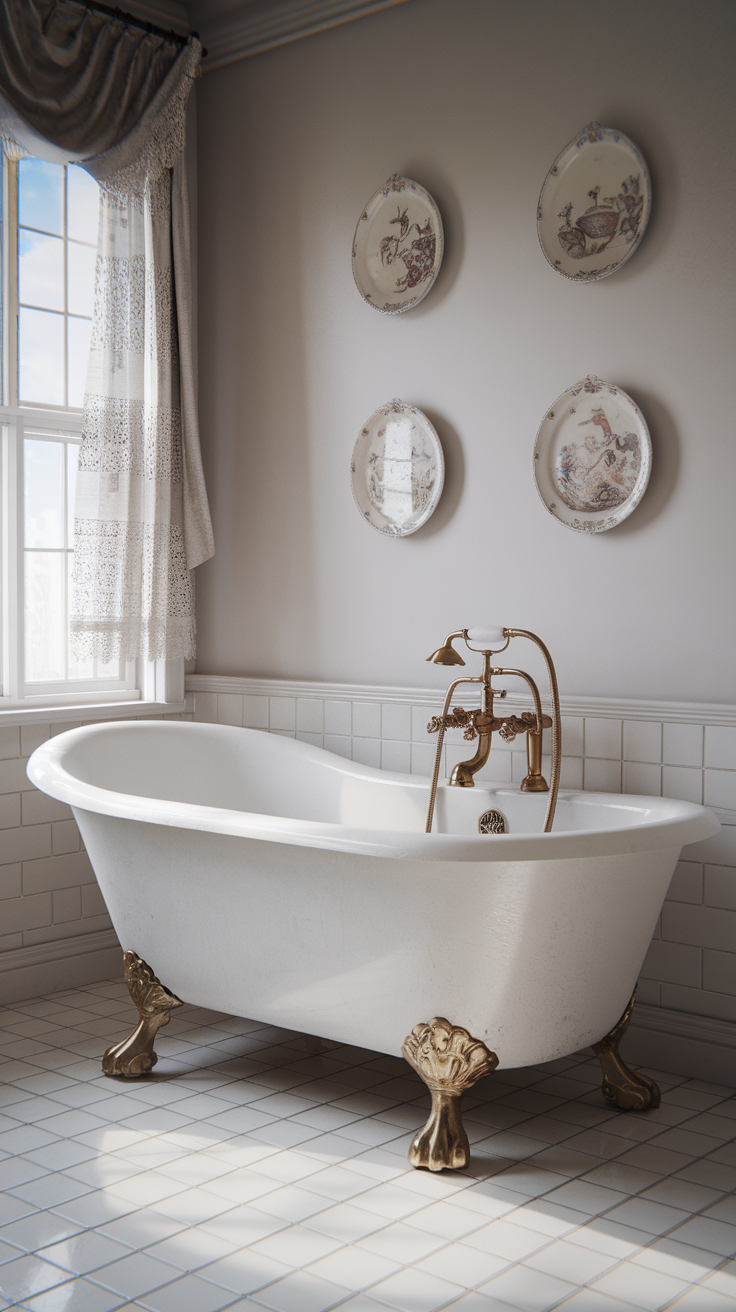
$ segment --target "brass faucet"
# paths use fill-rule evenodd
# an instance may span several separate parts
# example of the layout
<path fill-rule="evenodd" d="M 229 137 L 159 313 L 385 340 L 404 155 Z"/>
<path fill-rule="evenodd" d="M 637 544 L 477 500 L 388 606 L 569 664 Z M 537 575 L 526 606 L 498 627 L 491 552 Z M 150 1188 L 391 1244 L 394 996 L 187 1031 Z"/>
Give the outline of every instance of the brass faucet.
<path fill-rule="evenodd" d="M 538 637 L 528 631 L 500 628 L 461 630 L 448 634 L 443 645 L 427 659 L 441 665 L 466 665 L 452 645 L 454 639 L 463 638 L 470 651 L 478 651 L 483 657 L 482 675 L 457 678 L 451 685 L 446 696 L 442 715 L 431 717 L 427 732 L 439 734 L 425 832 L 431 831 L 444 735 L 447 728 L 464 727 L 464 738 L 470 741 L 479 738 L 475 756 L 454 766 L 449 782 L 451 786 L 474 787 L 474 775 L 486 764 L 491 748 L 492 734 L 497 731 L 505 741 L 512 742 L 517 735 L 525 733 L 527 746 L 527 774 L 520 786 L 522 792 L 550 792 L 543 832 L 551 830 L 556 805 L 561 762 L 561 725 L 556 677 L 551 655 Z M 539 691 L 533 679 L 523 670 L 491 666 L 491 657 L 506 649 L 512 637 L 527 637 L 539 647 L 546 661 L 553 707 L 553 718 L 542 713 Z M 494 698 L 505 699 L 506 691 L 492 688 L 491 677 L 520 676 L 530 687 L 535 711 L 499 717 L 494 714 Z M 481 704 L 478 710 L 466 711 L 461 707 L 450 710 L 453 693 L 460 683 L 481 684 Z M 553 729 L 551 791 L 541 772 L 543 729 Z M 481 648 L 470 645 L 474 642 L 485 644 Z"/>

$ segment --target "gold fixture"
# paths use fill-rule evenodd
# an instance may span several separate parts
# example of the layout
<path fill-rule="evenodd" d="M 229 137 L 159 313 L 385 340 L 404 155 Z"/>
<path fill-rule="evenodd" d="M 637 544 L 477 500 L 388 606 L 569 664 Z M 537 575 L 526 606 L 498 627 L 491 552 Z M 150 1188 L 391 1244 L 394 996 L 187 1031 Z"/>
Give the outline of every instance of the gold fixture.
<path fill-rule="evenodd" d="M 610 1033 L 592 1047 L 599 1060 L 604 1076 L 602 1087 L 604 1096 L 622 1110 L 636 1110 L 655 1109 L 660 1105 L 661 1095 L 657 1084 L 649 1077 L 640 1072 L 632 1072 L 619 1053 L 619 1045 L 629 1025 L 636 995 L 636 989 L 620 1020 Z"/>
<path fill-rule="evenodd" d="M 415 1136 L 408 1153 L 410 1165 L 436 1171 L 444 1169 L 463 1169 L 469 1161 L 469 1142 L 462 1122 L 461 1109 L 462 1094 L 479 1080 L 493 1071 L 498 1064 L 498 1057 L 464 1029 L 453 1025 L 443 1017 L 434 1017 L 430 1022 L 417 1025 L 405 1040 L 401 1050 L 405 1058 L 430 1089 L 432 1102 L 430 1116 L 424 1128 Z"/>
<path fill-rule="evenodd" d="M 438 732 L 438 737 L 425 830 L 431 832 L 444 736 L 448 728 L 464 727 L 464 738 L 471 741 L 478 737 L 478 746 L 474 757 L 453 767 L 449 782 L 452 786 L 473 787 L 475 774 L 486 764 L 490 752 L 493 732 L 499 732 L 506 742 L 512 742 L 518 734 L 526 733 L 528 773 L 519 787 L 523 792 L 550 792 L 543 831 L 551 831 L 556 806 L 561 766 L 561 724 L 556 674 L 550 654 L 544 643 L 529 631 L 503 628 L 489 631 L 458 630 L 448 635 L 443 645 L 427 659 L 441 665 L 466 664 L 452 646 L 453 639 L 463 637 L 469 649 L 483 655 L 482 675 L 461 677 L 452 682 L 445 697 L 442 714 L 431 719 L 427 727 L 430 733 Z M 553 711 L 553 717 L 543 714 L 539 692 L 535 681 L 522 670 L 491 666 L 491 656 L 505 650 L 512 637 L 526 637 L 540 648 L 547 667 Z M 506 691 L 492 688 L 491 678 L 510 675 L 524 679 L 529 686 L 534 704 L 534 711 L 503 717 L 494 716 L 494 698 L 506 698 Z M 466 711 L 461 707 L 450 710 L 454 690 L 462 683 L 481 684 L 481 705 L 479 710 Z M 543 729 L 552 727 L 552 752 L 551 789 L 541 773 Z M 471 641 L 494 642 L 504 638 L 503 646 L 480 649 L 471 645 Z"/>
<path fill-rule="evenodd" d="M 103 1073 L 109 1076 L 123 1076 L 129 1078 L 137 1078 L 150 1072 L 158 1059 L 153 1047 L 157 1031 L 169 1022 L 171 1010 L 182 1005 L 181 1001 L 164 987 L 148 965 L 132 951 L 125 951 L 123 959 L 126 983 L 133 1001 L 139 1013 L 139 1023 L 127 1038 L 109 1048 L 104 1054 L 102 1061 Z"/>

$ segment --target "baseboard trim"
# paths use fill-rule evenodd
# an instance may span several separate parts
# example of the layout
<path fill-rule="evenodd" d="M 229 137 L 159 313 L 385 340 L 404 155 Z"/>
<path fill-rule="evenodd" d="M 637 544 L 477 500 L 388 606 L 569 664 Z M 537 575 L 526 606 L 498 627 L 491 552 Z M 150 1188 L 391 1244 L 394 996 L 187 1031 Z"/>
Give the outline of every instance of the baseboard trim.
<path fill-rule="evenodd" d="M 121 950 L 114 930 L 110 929 L 10 950 L 0 955 L 0 999 L 6 1004 L 106 980 L 116 975 L 122 976 Z"/>
<path fill-rule="evenodd" d="M 630 1063 L 731 1087 L 736 1087 L 736 1023 L 637 1003 L 633 1014 L 631 1024 L 622 1044 L 622 1053 Z"/>
<path fill-rule="evenodd" d="M 225 693 L 247 695 L 318 698 L 379 703 L 410 703 L 434 708 L 442 705 L 445 689 L 414 688 L 251 677 L 192 674 L 184 678 L 187 692 Z M 736 705 L 705 703 L 575 696 L 560 694 L 561 714 L 574 716 L 729 726 L 736 727 Z M 529 698 L 521 694 L 508 693 L 507 703 L 527 706 Z"/>

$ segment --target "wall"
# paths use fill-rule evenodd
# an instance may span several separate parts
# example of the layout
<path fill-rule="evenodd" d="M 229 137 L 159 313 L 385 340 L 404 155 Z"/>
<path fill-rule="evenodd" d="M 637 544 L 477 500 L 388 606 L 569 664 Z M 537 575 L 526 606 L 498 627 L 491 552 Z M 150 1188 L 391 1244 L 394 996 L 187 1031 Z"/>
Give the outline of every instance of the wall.
<path fill-rule="evenodd" d="M 374 16 L 204 75 L 199 89 L 201 393 L 206 467 L 218 554 L 198 572 L 199 671 L 439 687 L 443 676 L 421 662 L 448 630 L 488 619 L 529 627 L 543 635 L 556 658 L 562 689 L 570 693 L 733 702 L 735 621 L 732 574 L 736 554 L 733 326 L 735 108 L 731 78 L 736 8 L 727 0 L 624 0 L 612 10 L 575 1 L 415 0 Z M 640 508 L 618 529 L 589 539 L 565 529 L 543 511 L 531 477 L 531 451 L 539 422 L 560 391 L 591 372 L 628 390 L 647 416 L 654 446 L 652 483 Z M 592 118 L 623 129 L 640 145 L 650 165 L 655 203 L 643 245 L 623 269 L 596 285 L 572 284 L 549 268 L 538 247 L 535 219 L 539 189 L 556 154 Z M 361 425 L 376 408 L 396 395 L 423 408 L 438 427 L 449 470 L 443 500 L 429 525 L 407 540 L 387 540 L 361 521 L 350 495 L 348 458 Z M 446 257 L 436 285 L 421 306 L 402 316 L 382 316 L 364 303 L 352 283 L 350 252 L 355 223 L 371 193 L 396 170 L 430 189 L 446 222 Z"/>

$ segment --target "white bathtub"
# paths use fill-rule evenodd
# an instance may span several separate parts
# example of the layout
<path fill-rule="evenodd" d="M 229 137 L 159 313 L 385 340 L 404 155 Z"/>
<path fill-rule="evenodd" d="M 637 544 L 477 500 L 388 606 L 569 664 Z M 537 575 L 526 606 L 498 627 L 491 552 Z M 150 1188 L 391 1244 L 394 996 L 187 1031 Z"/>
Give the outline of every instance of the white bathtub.
<path fill-rule="evenodd" d="M 501 1069 L 551 1060 L 599 1039 L 615 1025 L 631 996 L 682 846 L 712 836 L 719 824 L 704 807 L 664 799 L 561 791 L 553 834 L 540 833 L 547 799 L 506 786 L 439 789 L 434 834 L 423 833 L 428 780 L 364 767 L 297 741 L 250 730 L 191 723 L 142 722 L 93 725 L 64 733 L 41 746 L 29 760 L 28 776 L 41 790 L 72 806 L 121 944 L 148 961 L 165 986 L 185 1001 L 397 1055 L 413 1026 L 441 1014 L 496 1052 Z M 491 805 L 507 815 L 509 834 L 478 835 L 478 816 Z"/>

